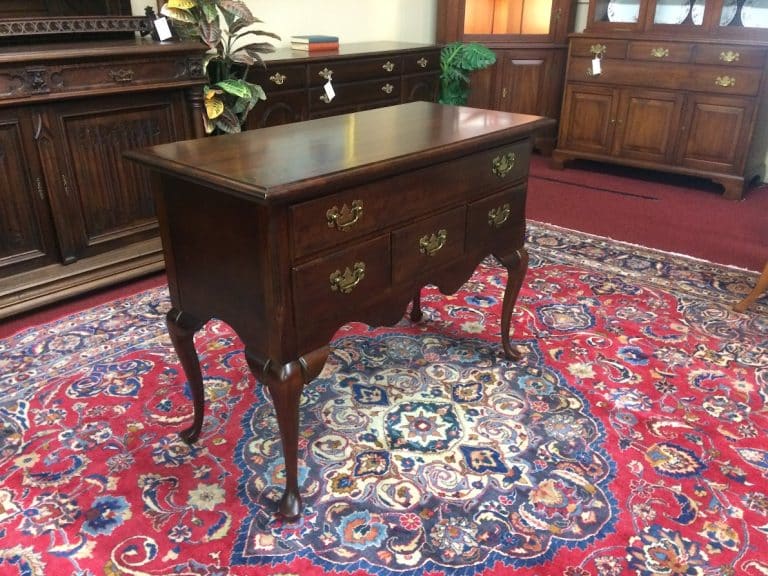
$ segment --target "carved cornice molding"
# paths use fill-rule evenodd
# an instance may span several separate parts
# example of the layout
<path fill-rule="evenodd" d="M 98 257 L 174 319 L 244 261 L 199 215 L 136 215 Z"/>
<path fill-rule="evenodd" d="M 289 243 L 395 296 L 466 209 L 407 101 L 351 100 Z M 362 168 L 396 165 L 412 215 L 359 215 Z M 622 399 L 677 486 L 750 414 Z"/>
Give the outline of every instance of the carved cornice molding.
<path fill-rule="evenodd" d="M 0 38 L 35 35 L 66 34 L 109 33 L 118 32 L 135 32 L 150 33 L 151 25 L 146 17 L 71 17 L 69 18 L 43 19 L 39 18 L 4 20 L 0 21 Z"/>

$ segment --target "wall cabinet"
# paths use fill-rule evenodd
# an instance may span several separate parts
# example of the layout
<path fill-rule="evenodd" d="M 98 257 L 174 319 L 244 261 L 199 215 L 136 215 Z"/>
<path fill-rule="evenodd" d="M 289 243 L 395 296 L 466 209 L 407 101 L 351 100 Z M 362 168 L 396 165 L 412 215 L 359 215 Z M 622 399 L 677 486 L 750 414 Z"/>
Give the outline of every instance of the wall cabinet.
<path fill-rule="evenodd" d="M 104 42 L 68 43 L 60 46 L 12 47 L 0 54 L 0 162 L 5 180 L 2 192 L 3 209 L 0 213 L 0 318 L 76 294 L 164 267 L 147 172 L 122 159 L 122 151 L 201 135 L 202 129 L 195 130 L 192 108 L 200 109 L 200 86 L 204 81 L 201 47 L 196 43 L 160 44 L 134 39 Z"/>
<path fill-rule="evenodd" d="M 338 51 L 310 53 L 284 48 L 265 56 L 266 68 L 251 67 L 248 80 L 262 85 L 268 99 L 257 104 L 247 118 L 247 128 L 253 129 L 420 100 L 436 101 L 439 88 L 439 47 L 434 46 L 392 42 L 373 42 L 342 45 Z M 335 97 L 329 99 L 325 85 L 330 80 Z"/>
<path fill-rule="evenodd" d="M 557 150 L 553 154 L 553 165 L 561 167 L 565 161 L 578 157 L 704 177 L 722 184 L 725 198 L 741 199 L 744 187 L 764 174 L 768 127 L 768 23 L 739 16 L 746 4 L 709 0 L 691 6 L 659 0 L 639 0 L 630 5 L 591 0 L 586 32 L 571 36 Z"/>
<path fill-rule="evenodd" d="M 469 106 L 538 115 L 559 119 L 567 51 L 567 35 L 573 24 L 573 0 L 438 0 L 438 42 L 445 43 L 457 41 L 482 43 L 496 52 L 497 62 L 492 67 L 472 73 Z M 556 126 L 539 134 L 534 140 L 535 146 L 547 153 L 554 147 Z"/>

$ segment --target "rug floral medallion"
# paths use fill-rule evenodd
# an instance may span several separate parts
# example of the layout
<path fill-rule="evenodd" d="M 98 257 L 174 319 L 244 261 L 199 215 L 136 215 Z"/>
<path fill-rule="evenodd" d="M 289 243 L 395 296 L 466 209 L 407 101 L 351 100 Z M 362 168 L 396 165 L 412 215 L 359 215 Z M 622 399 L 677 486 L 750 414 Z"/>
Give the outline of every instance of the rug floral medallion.
<path fill-rule="evenodd" d="M 381 328 L 349 323 L 337 332 L 323 373 L 305 388 L 301 405 L 300 482 L 305 507 L 300 521 L 287 524 L 274 515 L 284 482 L 281 449 L 271 401 L 247 369 L 238 337 L 222 322 L 211 321 L 197 336 L 208 402 L 202 438 L 192 446 L 181 441 L 177 433 L 191 422 L 191 400 L 165 328 L 167 290 L 159 287 L 0 339 L 0 575 L 191 575 L 338 576 L 401 575 L 724 576 L 768 574 L 768 308 L 765 298 L 744 315 L 730 308 L 754 283 L 754 274 L 530 222 L 526 241 L 532 259 L 513 317 L 513 343 L 522 359 L 511 363 L 500 354 L 498 325 L 506 273 L 489 257 L 457 294 L 447 296 L 428 286 L 422 292 L 423 321 Z"/>

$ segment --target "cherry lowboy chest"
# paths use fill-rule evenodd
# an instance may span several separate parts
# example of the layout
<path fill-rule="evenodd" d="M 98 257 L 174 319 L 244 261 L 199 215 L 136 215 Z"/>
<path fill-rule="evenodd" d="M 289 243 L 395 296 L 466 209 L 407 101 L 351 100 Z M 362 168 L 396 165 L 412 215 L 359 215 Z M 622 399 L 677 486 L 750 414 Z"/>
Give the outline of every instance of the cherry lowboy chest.
<path fill-rule="evenodd" d="M 169 332 L 194 394 L 194 423 L 181 434 L 190 443 L 202 432 L 204 402 L 202 374 L 192 337 L 213 316 L 227 322 L 244 342 L 247 361 L 257 378 L 267 385 L 275 407 L 286 465 L 286 488 L 278 511 L 290 520 L 302 512 L 297 473 L 300 398 L 304 386 L 320 373 L 329 353 L 328 343 L 341 325 L 354 320 L 376 325 L 397 323 L 411 301 L 411 320 L 420 320 L 419 290 L 429 282 L 447 294 L 457 291 L 484 257 L 493 253 L 509 272 L 502 309 L 501 342 L 507 357 L 516 357 L 509 343 L 510 317 L 529 261 L 524 246 L 526 186 L 532 135 L 554 121 L 541 117 L 420 102 L 415 102 L 229 135 L 173 143 L 127 152 L 126 156 L 152 169 L 172 306 L 167 318 Z"/>

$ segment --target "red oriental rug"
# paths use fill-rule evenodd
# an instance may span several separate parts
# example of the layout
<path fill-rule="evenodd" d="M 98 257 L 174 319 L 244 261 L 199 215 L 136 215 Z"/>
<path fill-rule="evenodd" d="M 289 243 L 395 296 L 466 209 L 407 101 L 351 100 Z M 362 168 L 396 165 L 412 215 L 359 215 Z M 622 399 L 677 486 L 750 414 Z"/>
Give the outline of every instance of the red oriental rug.
<path fill-rule="evenodd" d="M 424 322 L 377 329 L 350 323 L 337 333 L 326 368 L 305 390 L 302 407 L 301 486 L 306 508 L 300 522 L 286 524 L 273 516 L 282 487 L 282 464 L 273 407 L 247 369 L 237 336 L 221 322 L 210 322 L 198 337 L 209 404 L 202 438 L 189 447 L 176 434 L 191 421 L 191 403 L 164 325 L 168 293 L 158 287 L 0 339 L 0 574 L 49 575 L 420 575 L 617 576 L 623 574 L 683 576 L 768 574 L 768 446 L 764 432 L 768 423 L 768 305 L 764 298 L 746 315 L 730 309 L 755 278 L 741 271 L 530 222 L 527 241 L 532 261 L 513 317 L 513 341 L 523 359 L 513 364 L 499 354 L 498 332 L 504 271 L 489 258 L 457 295 L 443 296 L 428 286 L 423 293 Z"/>

